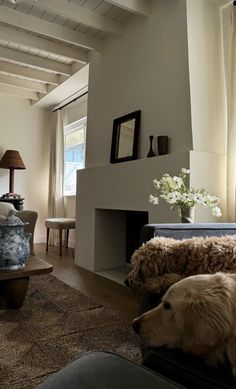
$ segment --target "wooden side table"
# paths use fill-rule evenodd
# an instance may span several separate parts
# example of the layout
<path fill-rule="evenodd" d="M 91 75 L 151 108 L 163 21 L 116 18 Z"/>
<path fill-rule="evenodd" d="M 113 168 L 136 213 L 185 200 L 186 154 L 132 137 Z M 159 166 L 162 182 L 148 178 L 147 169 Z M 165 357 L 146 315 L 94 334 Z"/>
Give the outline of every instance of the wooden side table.
<path fill-rule="evenodd" d="M 18 197 L 0 197 L 0 202 L 7 202 L 13 204 L 16 210 L 21 211 L 23 210 L 24 204 L 24 198 Z"/>
<path fill-rule="evenodd" d="M 0 271 L 0 290 L 1 294 L 5 297 L 9 308 L 17 309 L 22 306 L 28 289 L 29 277 L 36 275 L 49 273 L 53 271 L 53 266 L 45 261 L 39 258 L 40 257 L 30 256 L 28 259 L 24 268 L 17 270 L 4 270 Z"/>

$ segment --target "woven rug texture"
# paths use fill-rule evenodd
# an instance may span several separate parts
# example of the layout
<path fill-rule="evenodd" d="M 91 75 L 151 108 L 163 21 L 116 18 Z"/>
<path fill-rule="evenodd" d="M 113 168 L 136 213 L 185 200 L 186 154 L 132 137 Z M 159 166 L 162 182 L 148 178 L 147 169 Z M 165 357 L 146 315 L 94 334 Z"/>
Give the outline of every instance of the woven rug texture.
<path fill-rule="evenodd" d="M 31 278 L 27 295 L 23 307 L 17 310 L 0 308 L 0 389 L 33 389 L 41 382 L 45 380 L 47 376 L 63 367 L 75 358 L 88 351 L 99 350 L 113 351 L 134 361 L 140 362 L 141 358 L 138 342 L 129 324 L 116 313 L 99 305 L 79 292 L 60 281 L 51 275 L 42 275 Z"/>

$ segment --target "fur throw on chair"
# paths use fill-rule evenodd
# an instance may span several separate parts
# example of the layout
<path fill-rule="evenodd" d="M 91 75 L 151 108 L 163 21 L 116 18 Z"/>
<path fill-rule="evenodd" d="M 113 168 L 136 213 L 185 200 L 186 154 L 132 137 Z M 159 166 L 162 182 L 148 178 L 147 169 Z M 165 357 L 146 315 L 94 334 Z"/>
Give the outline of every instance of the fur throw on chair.
<path fill-rule="evenodd" d="M 160 237 L 152 239 L 135 251 L 131 260 L 134 267 L 127 277 L 126 284 L 132 288 L 137 289 L 141 292 L 149 291 L 156 293 L 167 290 L 170 286 L 181 279 L 192 275 L 221 272 L 236 273 L 236 236 L 224 236 L 220 237 L 196 237 L 182 240 Z"/>

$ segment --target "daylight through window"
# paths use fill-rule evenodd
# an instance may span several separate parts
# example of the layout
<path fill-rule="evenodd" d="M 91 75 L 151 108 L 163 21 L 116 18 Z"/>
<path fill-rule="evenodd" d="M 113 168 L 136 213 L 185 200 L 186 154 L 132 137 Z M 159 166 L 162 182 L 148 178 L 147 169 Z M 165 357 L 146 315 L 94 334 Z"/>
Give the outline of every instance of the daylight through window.
<path fill-rule="evenodd" d="M 86 130 L 87 118 L 85 117 L 81 119 L 64 127 L 64 133 L 65 137 L 64 144 L 65 149 L 64 154 L 64 195 L 76 195 L 76 170 L 85 168 L 85 152 Z"/>

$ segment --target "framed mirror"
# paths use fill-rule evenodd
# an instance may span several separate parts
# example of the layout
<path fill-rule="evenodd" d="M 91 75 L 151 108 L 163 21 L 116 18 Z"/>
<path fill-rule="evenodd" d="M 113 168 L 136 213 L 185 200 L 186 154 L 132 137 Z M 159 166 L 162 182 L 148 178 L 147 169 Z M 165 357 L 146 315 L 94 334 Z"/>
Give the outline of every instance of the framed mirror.
<path fill-rule="evenodd" d="M 118 118 L 114 119 L 113 124 L 113 129 L 111 151 L 110 162 L 115 163 L 127 161 L 137 159 L 138 144 L 139 132 L 140 124 L 141 112 L 142 111 L 138 110 Z"/>

